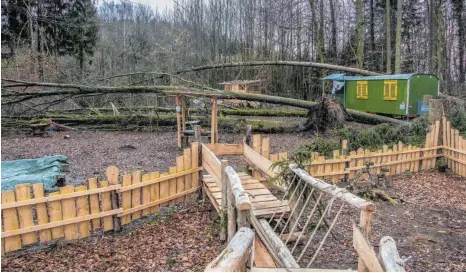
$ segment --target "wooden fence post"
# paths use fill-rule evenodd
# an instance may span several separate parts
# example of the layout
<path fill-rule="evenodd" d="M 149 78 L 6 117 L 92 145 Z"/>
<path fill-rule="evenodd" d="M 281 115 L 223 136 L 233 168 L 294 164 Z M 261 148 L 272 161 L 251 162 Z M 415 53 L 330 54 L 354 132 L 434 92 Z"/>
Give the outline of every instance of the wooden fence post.
<path fill-rule="evenodd" d="M 252 144 L 252 125 L 247 125 L 246 128 L 246 144 L 249 146 L 253 145 Z"/>
<path fill-rule="evenodd" d="M 109 166 L 106 171 L 106 173 L 107 179 L 110 185 L 117 185 L 119 182 L 119 169 L 115 166 Z M 111 197 L 112 209 L 114 210 L 120 208 L 119 204 L 120 204 L 118 193 L 115 191 L 111 191 Z M 121 218 L 114 214 L 113 218 L 113 222 L 114 230 L 118 232 L 119 231 L 121 230 Z"/>
<path fill-rule="evenodd" d="M 228 212 L 227 210 L 228 224 L 227 230 L 228 232 L 228 243 L 232 240 L 236 232 L 236 217 L 235 198 L 233 194 L 231 186 L 231 182 L 227 179 L 226 178 L 227 184 L 227 196 L 228 196 L 227 200 Z M 222 176 L 226 176 L 226 173 L 223 173 Z"/>
<path fill-rule="evenodd" d="M 201 129 L 200 125 L 194 125 L 193 128 L 194 128 L 194 132 L 195 142 L 202 143 L 202 140 Z"/>
<path fill-rule="evenodd" d="M 221 160 L 221 176 L 219 179 L 221 183 L 221 197 L 222 195 L 221 204 L 221 217 L 220 236 L 220 240 L 224 242 L 227 238 L 227 224 L 228 220 L 225 218 L 228 217 L 227 210 L 228 199 L 227 188 L 228 179 L 226 173 L 225 174 L 225 169 L 228 165 L 228 161 L 226 160 Z"/>
<path fill-rule="evenodd" d="M 371 222 L 372 218 L 373 210 L 361 210 L 360 217 L 360 221 L 359 226 L 362 232 L 367 239 L 370 245 L 371 226 Z M 359 257 L 358 262 L 358 270 L 359 272 L 363 272 L 367 271 L 367 268 L 363 261 L 361 257 Z"/>

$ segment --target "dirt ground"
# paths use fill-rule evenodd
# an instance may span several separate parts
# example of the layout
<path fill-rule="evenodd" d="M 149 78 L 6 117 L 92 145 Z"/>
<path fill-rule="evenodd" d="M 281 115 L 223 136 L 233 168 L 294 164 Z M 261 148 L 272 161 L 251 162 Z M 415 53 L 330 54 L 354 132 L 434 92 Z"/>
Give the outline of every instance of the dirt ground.
<path fill-rule="evenodd" d="M 175 165 L 177 156 L 182 155 L 182 151 L 177 148 L 176 132 L 151 133 L 141 132 L 116 132 L 82 131 L 70 131 L 66 132 L 57 132 L 51 137 L 33 137 L 22 135 L 7 135 L 1 137 L 1 161 L 41 157 L 51 155 L 66 155 L 70 164 L 70 171 L 65 174 L 66 184 L 71 185 L 85 184 L 88 178 L 95 177 L 103 179 L 105 174 L 105 169 L 109 166 L 114 165 L 118 167 L 122 173 L 130 172 L 134 170 L 139 170 L 147 172 L 153 171 L 168 172 L 168 168 Z M 307 140 L 300 135 L 292 134 L 270 134 L 272 153 L 285 151 L 289 151 Z M 220 141 L 228 143 L 241 143 L 243 135 L 235 134 L 220 134 Z M 69 135 L 68 140 L 63 137 Z"/>
<path fill-rule="evenodd" d="M 170 270 L 174 271 L 191 270 L 200 270 L 221 251 L 213 221 L 215 213 L 210 207 L 196 206 L 171 215 L 168 220 L 150 218 L 143 223 L 118 234 L 97 235 L 83 240 L 59 244 L 55 247 L 16 253 L 2 259 L 2 271 L 28 271 L 103 271 L 108 270 L 151 271 Z M 392 179 L 393 187 L 385 191 L 399 203 L 394 205 L 379 201 L 373 218 L 372 241 L 377 253 L 379 239 L 384 236 L 394 237 L 401 256 L 411 257 L 406 263 L 407 271 L 466 271 L 466 179 L 453 174 L 431 171 L 426 173 L 396 176 Z M 99 132 L 59 132 L 52 138 L 35 138 L 23 136 L 2 136 L 2 160 L 38 157 L 48 155 L 61 154 L 69 157 L 71 168 L 66 178 L 68 184 L 82 184 L 91 176 L 102 176 L 107 166 L 116 165 L 124 172 L 137 169 L 148 171 L 154 170 L 165 171 L 175 163 L 175 157 L 182 154 L 176 147 L 176 136 L 174 132 L 158 133 Z M 312 267 L 325 268 L 356 269 L 357 257 L 352 247 L 351 222 L 359 220 L 359 213 L 345 209 L 336 225 L 342 228 L 334 230 L 335 239 L 330 235 Z M 309 140 L 313 136 L 298 134 L 270 134 L 271 153 L 290 151 Z M 222 142 L 239 143 L 243 135 L 221 135 Z M 242 162 L 232 158 L 232 166 L 242 166 Z M 303 263 L 309 261 L 311 257 L 304 257 Z M 71 135 L 69 139 L 62 138 L 66 134 Z"/>

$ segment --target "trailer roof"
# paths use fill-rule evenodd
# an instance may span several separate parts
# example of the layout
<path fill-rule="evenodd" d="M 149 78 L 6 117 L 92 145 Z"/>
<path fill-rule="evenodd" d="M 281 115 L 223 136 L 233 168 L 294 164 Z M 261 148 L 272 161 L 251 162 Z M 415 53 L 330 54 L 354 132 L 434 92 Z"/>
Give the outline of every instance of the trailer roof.
<path fill-rule="evenodd" d="M 344 74 L 333 74 L 326 77 L 321 80 L 338 80 L 344 81 L 365 80 L 405 80 L 409 79 L 415 75 L 428 75 L 433 77 L 437 77 L 435 75 L 427 74 L 411 73 L 413 74 L 400 74 L 392 75 L 370 76 L 347 76 Z"/>

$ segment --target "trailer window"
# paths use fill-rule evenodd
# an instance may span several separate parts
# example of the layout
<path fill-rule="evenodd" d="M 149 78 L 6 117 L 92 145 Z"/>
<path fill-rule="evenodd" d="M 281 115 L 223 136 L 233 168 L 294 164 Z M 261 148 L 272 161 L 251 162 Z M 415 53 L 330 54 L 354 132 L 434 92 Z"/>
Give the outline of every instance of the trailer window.
<path fill-rule="evenodd" d="M 397 81 L 395 80 L 391 80 L 393 81 L 384 81 L 384 100 L 397 100 Z"/>
<path fill-rule="evenodd" d="M 357 81 L 357 98 L 360 99 L 368 99 L 368 82 L 366 81 Z"/>

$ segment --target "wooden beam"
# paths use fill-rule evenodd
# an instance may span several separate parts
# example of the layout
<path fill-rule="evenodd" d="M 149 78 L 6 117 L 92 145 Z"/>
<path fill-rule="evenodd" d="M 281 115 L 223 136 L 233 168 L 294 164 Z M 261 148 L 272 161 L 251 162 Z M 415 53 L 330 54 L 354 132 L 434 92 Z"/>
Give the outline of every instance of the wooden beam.
<path fill-rule="evenodd" d="M 383 269 L 377 258 L 376 254 L 364 235 L 353 222 L 353 246 L 359 255 L 359 257 L 370 272 L 383 272 Z M 360 266 L 358 266 L 358 271 L 362 272 L 361 271 Z M 363 271 L 367 271 L 364 268 Z"/>
<path fill-rule="evenodd" d="M 255 238 L 254 245 L 254 264 L 256 267 L 263 268 L 276 268 L 276 266 L 274 262 L 272 257 L 260 239 L 256 236 Z"/>
<path fill-rule="evenodd" d="M 253 243 L 255 235 L 253 230 L 248 228 L 241 228 L 236 234 L 224 250 L 220 254 L 217 258 L 207 265 L 205 269 L 206 272 L 246 272 L 246 266 L 250 256 Z"/>
<path fill-rule="evenodd" d="M 236 172 L 231 166 L 227 166 L 225 170 L 226 175 L 234 197 L 234 201 L 237 209 L 242 210 L 251 210 L 252 206 L 251 202 L 242 185 L 241 180 Z"/>
<path fill-rule="evenodd" d="M 212 98 L 212 110 L 211 129 L 211 144 L 219 143 L 218 142 L 218 117 L 217 119 L 218 111 L 217 98 Z"/>
<path fill-rule="evenodd" d="M 310 175 L 305 171 L 299 168 L 295 164 L 290 164 L 290 169 L 295 173 L 303 180 L 308 183 L 313 187 L 319 190 L 327 193 L 333 196 L 338 194 L 338 198 L 347 203 L 357 208 L 364 210 L 369 210 L 371 211 L 375 209 L 375 205 L 371 202 L 369 202 L 355 195 L 350 192 L 344 191 L 340 188 L 336 186 L 328 184 L 321 180 L 315 178 Z"/>
<path fill-rule="evenodd" d="M 268 176 L 272 178 L 275 177 L 278 172 L 274 169 L 273 171 L 271 168 L 272 163 L 273 162 L 268 159 L 263 157 L 257 152 L 247 145 L 243 145 L 243 156 L 250 162 L 258 168 Z"/>
<path fill-rule="evenodd" d="M 270 251 L 274 252 L 281 262 L 285 268 L 299 268 L 299 266 L 295 260 L 291 253 L 283 242 L 275 233 L 270 225 L 266 219 L 260 219 L 259 222 L 262 228 L 262 231 L 265 233 L 267 240 L 271 247 Z"/>
<path fill-rule="evenodd" d="M 45 229 L 48 229 L 61 226 L 66 225 L 77 223 L 103 217 L 110 216 L 120 213 L 123 209 L 118 209 L 116 210 L 112 210 L 99 213 L 69 219 L 50 223 L 47 224 L 37 225 L 12 231 L 5 231 L 1 233 L 1 238 L 9 237 L 22 234 L 33 232 Z"/>
<path fill-rule="evenodd" d="M 182 128 L 181 127 L 181 95 L 176 95 L 176 112 L 177 130 L 177 134 L 178 148 L 181 148 L 182 146 L 181 133 Z"/>
<path fill-rule="evenodd" d="M 381 238 L 379 246 L 379 252 L 380 260 L 385 269 L 386 272 L 405 272 L 404 265 L 404 261 L 400 257 L 396 245 L 395 241 L 391 236 L 386 236 Z"/>
<path fill-rule="evenodd" d="M 216 156 L 229 155 L 242 155 L 243 153 L 243 144 L 231 144 L 218 143 L 214 144 L 206 144 L 206 147 L 210 149 Z"/>

